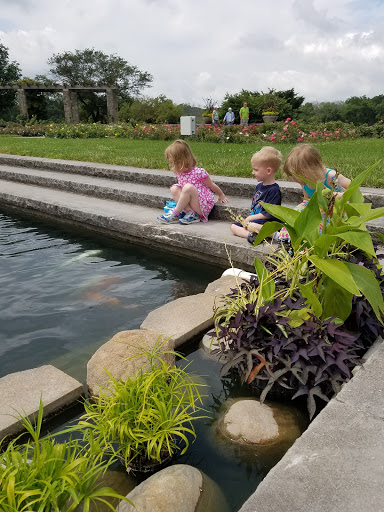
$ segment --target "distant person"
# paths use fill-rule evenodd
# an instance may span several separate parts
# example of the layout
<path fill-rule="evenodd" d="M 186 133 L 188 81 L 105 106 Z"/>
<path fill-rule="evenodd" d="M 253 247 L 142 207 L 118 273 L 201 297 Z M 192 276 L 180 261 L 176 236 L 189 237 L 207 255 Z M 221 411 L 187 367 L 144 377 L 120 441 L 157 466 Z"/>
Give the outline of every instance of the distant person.
<path fill-rule="evenodd" d="M 247 126 L 248 126 L 249 118 L 249 109 L 246 102 L 244 102 L 243 105 L 240 110 L 240 124 Z"/>
<path fill-rule="evenodd" d="M 214 183 L 205 169 L 196 167 L 196 159 L 191 150 L 187 142 L 183 140 L 175 140 L 165 151 L 165 157 L 168 161 L 171 169 L 176 174 L 178 182 L 170 187 L 173 198 L 177 203 L 176 207 L 169 212 L 158 217 L 159 222 L 171 224 L 174 223 L 189 224 L 208 221 L 208 216 L 212 209 L 215 203 L 215 194 L 219 195 L 216 202 L 223 203 L 229 202 L 219 186 Z"/>
<path fill-rule="evenodd" d="M 249 216 L 244 219 L 246 225 L 244 227 L 240 222 L 236 222 L 231 225 L 231 233 L 243 238 L 247 238 L 249 242 L 253 244 L 262 226 L 267 222 L 278 220 L 267 212 L 260 203 L 263 202 L 277 205 L 281 205 L 281 193 L 279 185 L 275 182 L 275 175 L 281 166 L 282 158 L 281 152 L 271 146 L 265 146 L 251 157 L 252 173 L 259 183 L 257 184 L 252 202 Z"/>
<path fill-rule="evenodd" d="M 227 112 L 224 117 L 224 123 L 227 125 L 233 125 L 235 118 L 235 116 L 233 112 L 231 107 L 229 107 Z"/>
<path fill-rule="evenodd" d="M 212 124 L 214 125 L 218 125 L 219 123 L 219 115 L 218 108 L 220 108 L 216 105 L 212 113 Z"/>

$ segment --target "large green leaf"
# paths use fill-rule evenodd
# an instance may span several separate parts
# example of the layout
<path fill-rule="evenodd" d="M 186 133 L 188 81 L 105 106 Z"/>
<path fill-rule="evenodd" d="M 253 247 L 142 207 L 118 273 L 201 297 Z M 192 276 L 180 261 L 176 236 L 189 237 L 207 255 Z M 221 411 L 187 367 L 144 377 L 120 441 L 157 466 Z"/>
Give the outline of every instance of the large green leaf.
<path fill-rule="evenodd" d="M 256 257 L 254 262 L 256 273 L 260 284 L 260 288 L 263 299 L 263 302 L 270 300 L 274 296 L 275 290 L 275 283 L 273 279 L 269 277 L 269 273 L 262 262 Z"/>
<path fill-rule="evenodd" d="M 293 226 L 297 234 L 298 238 L 304 238 L 307 234 L 313 232 L 316 228 L 317 230 L 320 223 L 321 223 L 322 217 L 319 208 L 317 198 L 317 191 L 312 196 L 307 206 L 299 214 Z"/>
<path fill-rule="evenodd" d="M 312 308 L 317 318 L 321 318 L 322 312 L 322 307 L 320 302 L 318 298 L 313 292 L 313 281 L 310 282 L 305 284 L 302 284 L 298 283 L 298 286 L 302 296 L 307 299 L 308 302 Z"/>
<path fill-rule="evenodd" d="M 371 220 L 384 216 L 384 207 L 380 207 L 372 210 L 367 214 L 363 215 L 363 222 L 367 222 L 370 220 Z"/>
<path fill-rule="evenodd" d="M 288 224 L 293 227 L 297 218 L 301 213 L 291 208 L 286 207 L 262 202 L 261 204 L 266 211 L 278 219 Z"/>
<path fill-rule="evenodd" d="M 323 311 L 323 318 L 324 320 L 331 317 L 337 317 L 344 321 L 349 317 L 352 309 L 352 302 L 353 294 L 348 291 L 343 287 L 336 283 L 333 279 L 326 277 L 323 282 L 324 288 L 324 292 L 322 301 Z"/>
<path fill-rule="evenodd" d="M 358 188 L 371 173 L 379 164 L 381 160 L 374 164 L 369 168 L 361 173 L 356 177 L 352 180 L 349 186 L 344 193 L 340 201 L 342 209 L 344 205 L 351 199 Z"/>
<path fill-rule="evenodd" d="M 370 203 L 359 203 L 351 202 L 346 205 L 346 211 L 348 207 L 353 209 L 358 215 L 362 216 L 368 214 L 372 211 L 372 204 Z"/>
<path fill-rule="evenodd" d="M 342 287 L 355 295 L 359 296 L 360 292 L 348 268 L 345 263 L 339 260 L 333 259 L 322 259 L 316 255 L 312 255 L 308 257 L 315 265 L 322 272 L 332 279 Z"/>
<path fill-rule="evenodd" d="M 315 241 L 314 246 L 315 254 L 322 258 L 324 258 L 326 255 L 331 245 L 335 243 L 337 239 L 335 236 L 329 235 L 327 232 L 327 234 L 319 236 L 319 238 Z"/>
<path fill-rule="evenodd" d="M 262 242 L 264 239 L 270 236 L 277 231 L 278 231 L 285 225 L 282 223 L 274 221 L 269 221 L 271 222 L 266 222 L 262 227 L 257 236 L 254 243 L 255 246 Z"/>
<path fill-rule="evenodd" d="M 358 203 L 368 205 L 370 205 L 370 203 L 364 203 L 365 200 L 364 197 L 359 188 L 357 188 L 350 197 L 349 199 L 349 203 Z"/>
<path fill-rule="evenodd" d="M 343 233 L 341 233 L 337 236 L 343 240 L 360 249 L 370 255 L 375 257 L 375 252 L 372 241 L 371 236 L 368 232 L 364 231 L 350 231 Z"/>
<path fill-rule="evenodd" d="M 362 265 L 358 265 L 350 263 L 345 263 L 357 285 L 363 294 L 367 299 L 371 305 L 378 319 L 382 322 L 382 318 L 384 311 L 384 302 L 378 280 L 373 272 Z"/>

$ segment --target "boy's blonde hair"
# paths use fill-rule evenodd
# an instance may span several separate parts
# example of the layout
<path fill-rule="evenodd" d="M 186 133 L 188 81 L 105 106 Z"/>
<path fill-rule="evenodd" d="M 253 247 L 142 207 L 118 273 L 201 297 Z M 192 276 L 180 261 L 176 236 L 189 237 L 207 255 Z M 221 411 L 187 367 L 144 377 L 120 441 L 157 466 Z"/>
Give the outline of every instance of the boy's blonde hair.
<path fill-rule="evenodd" d="M 175 141 L 169 146 L 165 149 L 165 158 L 169 163 L 170 167 L 176 174 L 180 173 L 184 169 L 189 170 L 193 168 L 196 164 L 196 159 L 191 150 L 187 142 L 179 139 Z"/>
<path fill-rule="evenodd" d="M 314 182 L 320 181 L 324 181 L 324 175 L 325 165 L 318 151 L 312 146 L 308 144 L 300 144 L 292 149 L 286 159 L 284 165 L 284 170 L 285 174 L 296 181 L 298 180 L 293 174 L 293 173 Z"/>
<path fill-rule="evenodd" d="M 271 168 L 275 174 L 279 169 L 282 162 L 282 155 L 280 151 L 273 147 L 265 146 L 259 151 L 254 154 L 251 159 L 251 163 L 252 165 L 257 162 L 259 162 Z"/>

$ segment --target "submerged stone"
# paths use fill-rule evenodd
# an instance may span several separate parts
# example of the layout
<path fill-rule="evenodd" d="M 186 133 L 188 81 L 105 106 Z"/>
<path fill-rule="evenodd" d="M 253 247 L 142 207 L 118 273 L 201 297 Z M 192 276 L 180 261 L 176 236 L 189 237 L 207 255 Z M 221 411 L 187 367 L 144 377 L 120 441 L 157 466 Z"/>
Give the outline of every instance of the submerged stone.
<path fill-rule="evenodd" d="M 44 406 L 43 417 L 50 416 L 75 403 L 84 392 L 83 385 L 72 377 L 51 365 L 45 365 L 40 367 L 13 373 L 0 378 L 0 440 L 4 437 L 22 432 L 23 428 L 17 416 L 26 416 L 32 419 L 37 417 L 41 398 Z"/>
<path fill-rule="evenodd" d="M 126 496 L 135 506 L 130 505 L 126 502 L 121 502 L 117 509 L 117 512 L 219 512 L 229 512 L 228 506 L 218 486 L 209 478 L 196 468 L 186 465 L 177 464 L 169 467 L 153 475 L 139 485 Z"/>
<path fill-rule="evenodd" d="M 273 411 L 270 407 L 255 400 L 241 400 L 232 405 L 222 419 L 222 429 L 224 434 L 234 440 L 247 443 L 262 444 L 276 439 L 279 434 L 279 427 L 274 417 Z"/>
<path fill-rule="evenodd" d="M 292 444 L 296 438 L 300 436 L 303 429 L 303 415 L 293 407 L 277 403 L 262 403 L 257 399 L 248 398 L 228 401 L 224 406 L 225 410 L 218 423 L 218 430 L 227 440 L 248 445 Z"/>

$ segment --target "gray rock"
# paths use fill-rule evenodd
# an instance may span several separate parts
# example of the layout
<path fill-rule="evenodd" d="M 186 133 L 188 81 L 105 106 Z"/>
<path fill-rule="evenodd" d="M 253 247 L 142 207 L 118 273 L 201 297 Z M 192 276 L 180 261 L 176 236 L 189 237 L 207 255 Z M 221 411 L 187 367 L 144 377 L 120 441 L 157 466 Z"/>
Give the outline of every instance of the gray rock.
<path fill-rule="evenodd" d="M 239 285 L 246 281 L 236 276 L 227 275 L 223 276 L 207 285 L 205 292 L 217 296 L 225 295 L 231 292 L 231 289 L 235 288 Z"/>
<path fill-rule="evenodd" d="M 216 484 L 197 469 L 187 465 L 173 465 L 155 474 L 143 482 L 126 496 L 134 505 L 134 507 L 126 502 L 121 502 L 117 509 L 118 512 L 229 512 L 229 510 L 221 493 Z"/>
<path fill-rule="evenodd" d="M 258 444 L 262 444 L 276 439 L 279 434 L 279 430 L 278 425 L 274 417 L 272 409 L 266 405 L 261 403 L 257 400 L 241 400 L 236 402 L 231 406 L 222 419 L 221 425 L 223 433 L 228 437 L 239 442 Z"/>
<path fill-rule="evenodd" d="M 218 422 L 218 428 L 221 434 L 226 438 L 237 443 L 243 443 L 249 445 L 292 444 L 296 438 L 300 436 L 302 429 L 300 422 L 300 416 L 294 408 L 277 403 L 271 404 L 261 403 L 256 399 L 239 399 L 235 400 L 228 400 L 224 407 L 225 412 Z"/>
<path fill-rule="evenodd" d="M 44 419 L 77 401 L 84 391 L 82 384 L 73 378 L 51 365 L 46 365 L 40 367 L 10 374 L 0 379 L 0 439 L 10 435 L 14 435 L 23 431 L 23 427 L 15 416 L 27 416 L 31 419 L 37 416 L 41 397 L 44 405 Z"/>
<path fill-rule="evenodd" d="M 176 347 L 177 347 L 208 330 L 213 324 L 214 306 L 218 304 L 222 296 L 230 292 L 230 289 L 236 286 L 236 278 L 233 276 L 224 276 L 213 282 L 208 285 L 204 293 L 180 298 L 165 305 L 149 313 L 141 325 L 141 329 L 155 330 L 162 333 L 167 337 L 172 337 Z"/>
<path fill-rule="evenodd" d="M 149 313 L 145 320 L 141 325 L 141 329 L 157 330 L 167 337 L 172 337 L 176 347 L 198 335 L 204 332 L 213 325 L 213 315 L 214 295 L 207 293 L 201 293 L 199 294 L 180 298 L 165 305 Z"/>
<path fill-rule="evenodd" d="M 140 368 L 149 368 L 146 356 L 139 356 L 129 359 L 137 354 L 141 353 L 144 349 L 152 349 L 161 335 L 159 333 L 148 330 L 132 330 L 118 332 L 113 338 L 99 348 L 89 361 L 87 365 L 87 384 L 89 391 L 92 396 L 99 396 L 101 388 L 109 388 L 111 385 L 110 378 L 106 372 L 106 369 L 115 379 L 120 377 L 123 379 L 134 376 Z M 166 342 L 164 346 L 164 350 L 173 350 L 173 340 L 166 340 L 166 338 L 162 338 L 162 342 Z M 174 364 L 175 359 L 172 354 L 165 354 L 164 358 L 169 365 Z"/>

